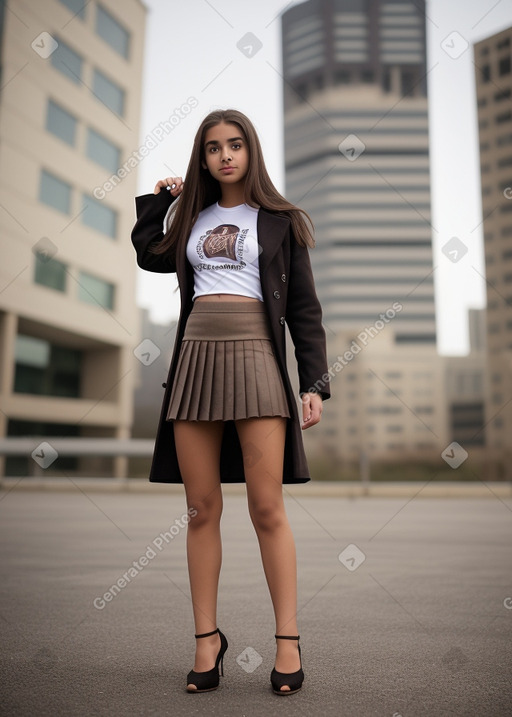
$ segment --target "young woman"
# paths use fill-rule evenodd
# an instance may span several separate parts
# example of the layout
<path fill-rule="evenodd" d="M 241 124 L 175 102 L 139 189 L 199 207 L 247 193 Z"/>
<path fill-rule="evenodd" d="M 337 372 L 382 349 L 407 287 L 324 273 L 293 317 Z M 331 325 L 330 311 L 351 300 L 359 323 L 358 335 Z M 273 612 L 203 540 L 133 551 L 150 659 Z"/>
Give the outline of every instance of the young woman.
<path fill-rule="evenodd" d="M 297 589 L 295 545 L 284 507 L 282 483 L 303 483 L 310 480 L 300 432 L 319 422 L 324 400 L 330 397 L 328 384 L 322 379 L 327 370 L 325 336 L 307 248 L 314 245 L 308 216 L 277 193 L 267 173 L 256 131 L 247 117 L 234 109 L 209 113 L 196 134 L 185 183 L 180 176 L 158 180 L 153 193 L 136 198 L 137 221 L 131 235 L 140 268 L 156 272 L 176 272 L 180 286 L 181 312 L 159 425 L 149 481 L 184 483 L 188 508 L 192 515 L 187 527 L 187 555 L 197 643 L 194 667 L 187 677 L 187 691 L 201 692 L 217 688 L 228 641 L 217 627 L 217 597 L 221 558 L 222 482 L 246 482 L 250 516 L 258 538 L 265 573 L 275 613 L 277 656 L 271 675 L 272 689 L 278 694 L 290 694 L 302 688 L 303 674 L 296 618 Z M 302 410 L 302 426 L 287 371 L 285 351 L 285 322 L 289 327 L 297 359 Z"/>

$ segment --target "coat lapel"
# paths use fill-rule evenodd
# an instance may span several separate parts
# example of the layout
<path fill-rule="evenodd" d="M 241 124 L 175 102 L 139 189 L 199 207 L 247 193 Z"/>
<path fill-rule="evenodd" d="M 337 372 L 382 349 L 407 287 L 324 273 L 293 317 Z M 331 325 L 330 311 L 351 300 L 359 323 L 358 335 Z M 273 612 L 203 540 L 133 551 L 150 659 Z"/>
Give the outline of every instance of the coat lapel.
<path fill-rule="evenodd" d="M 285 237 L 290 221 L 286 218 L 272 213 L 263 209 L 259 209 L 257 224 L 258 236 L 258 242 L 261 248 L 261 253 L 259 259 L 260 276 L 263 278 L 273 258 L 277 252 Z"/>

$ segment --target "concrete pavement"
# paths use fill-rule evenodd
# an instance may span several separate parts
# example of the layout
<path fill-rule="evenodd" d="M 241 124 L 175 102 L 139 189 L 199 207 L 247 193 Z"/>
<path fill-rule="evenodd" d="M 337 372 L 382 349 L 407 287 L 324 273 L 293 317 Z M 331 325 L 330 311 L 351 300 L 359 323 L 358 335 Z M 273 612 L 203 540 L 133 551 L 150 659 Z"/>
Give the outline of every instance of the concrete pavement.
<path fill-rule="evenodd" d="M 185 677 L 193 662 L 194 641 L 185 552 L 186 512 L 182 487 L 150 486 L 150 490 L 103 490 L 75 482 L 69 490 L 14 489 L 6 484 L 0 492 L 0 534 L 2 549 L 0 612 L 2 626 L 1 707 L 3 715 L 211 715 L 256 717 L 260 715 L 387 716 L 509 715 L 512 711 L 512 498 L 486 490 L 488 497 L 435 498 L 419 493 L 360 498 L 326 494 L 307 495 L 302 485 L 286 493 L 287 510 L 296 539 L 299 577 L 299 622 L 305 679 L 302 691 L 287 697 L 272 695 L 269 679 L 275 653 L 273 614 L 255 535 L 249 520 L 243 486 L 225 489 L 223 524 L 223 564 L 220 581 L 218 623 L 230 642 L 218 691 L 194 696 L 185 693 Z"/>

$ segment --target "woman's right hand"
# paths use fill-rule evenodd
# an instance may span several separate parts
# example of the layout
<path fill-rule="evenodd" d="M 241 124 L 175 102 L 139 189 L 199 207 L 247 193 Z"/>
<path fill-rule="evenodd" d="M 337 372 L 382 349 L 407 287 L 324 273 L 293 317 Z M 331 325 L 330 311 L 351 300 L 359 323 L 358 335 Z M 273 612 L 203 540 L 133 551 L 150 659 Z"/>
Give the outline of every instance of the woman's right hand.
<path fill-rule="evenodd" d="M 182 177 L 168 177 L 158 181 L 154 189 L 154 194 L 159 194 L 162 189 L 167 190 L 168 186 L 170 192 L 174 197 L 178 197 L 181 193 L 183 189 L 183 182 Z M 175 185 L 174 188 L 169 188 L 173 186 L 171 185 Z"/>

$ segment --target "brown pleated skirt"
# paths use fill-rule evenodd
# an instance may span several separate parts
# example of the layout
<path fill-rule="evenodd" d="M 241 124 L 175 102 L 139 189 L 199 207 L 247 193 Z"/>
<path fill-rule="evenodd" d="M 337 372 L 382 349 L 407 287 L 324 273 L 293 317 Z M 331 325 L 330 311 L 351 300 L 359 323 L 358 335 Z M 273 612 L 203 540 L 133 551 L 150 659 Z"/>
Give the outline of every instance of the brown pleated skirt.
<path fill-rule="evenodd" d="M 195 301 L 187 322 L 181 346 L 167 414 L 167 420 L 237 420 L 252 417 L 275 416 L 291 417 L 282 379 L 274 352 L 267 316 L 263 302 L 217 301 Z"/>

